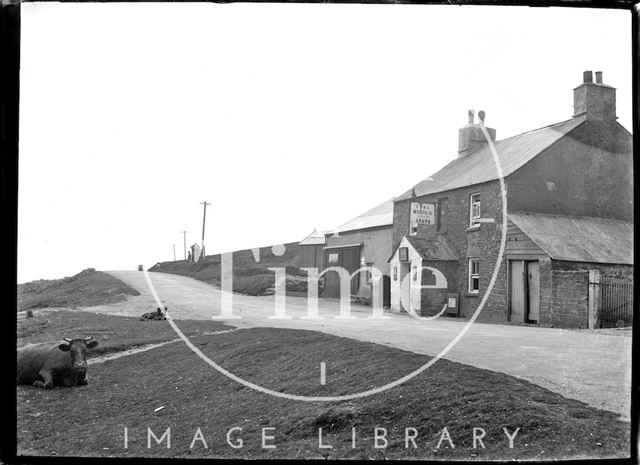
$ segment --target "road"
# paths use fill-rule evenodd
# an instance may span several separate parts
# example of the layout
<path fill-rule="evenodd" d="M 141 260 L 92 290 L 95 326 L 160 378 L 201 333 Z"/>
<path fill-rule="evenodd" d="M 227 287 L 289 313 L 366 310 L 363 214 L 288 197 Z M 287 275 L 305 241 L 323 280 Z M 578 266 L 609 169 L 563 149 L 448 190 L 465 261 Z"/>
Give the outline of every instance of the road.
<path fill-rule="evenodd" d="M 630 414 L 631 368 L 631 337 L 620 333 L 521 326 L 474 323 L 459 341 L 444 357 L 449 360 L 504 373 L 527 380 L 570 398 L 577 399 L 595 407 L 620 413 L 622 419 L 629 421 Z M 233 314 L 242 318 L 226 321 L 231 325 L 242 328 L 255 327 L 278 327 L 313 330 L 364 341 L 372 342 L 427 355 L 436 355 L 454 339 L 465 326 L 466 321 L 443 318 L 428 321 L 415 319 L 405 314 L 385 313 L 390 317 L 384 320 L 367 318 L 371 315 L 370 307 L 352 305 L 352 320 L 335 319 L 339 312 L 339 301 L 319 299 L 320 320 L 301 319 L 307 312 L 307 299 L 302 297 L 286 297 L 286 312 L 290 319 L 274 319 L 275 297 L 271 296 L 257 297 L 226 293 L 226 298 L 233 297 Z M 148 273 L 159 297 L 174 319 L 208 319 L 219 314 L 224 293 L 219 289 L 191 278 L 163 273 Z M 113 275 L 140 291 L 141 295 L 133 298 L 124 303 L 93 307 L 91 311 L 131 316 L 138 316 L 157 307 L 142 271 L 107 271 Z"/>

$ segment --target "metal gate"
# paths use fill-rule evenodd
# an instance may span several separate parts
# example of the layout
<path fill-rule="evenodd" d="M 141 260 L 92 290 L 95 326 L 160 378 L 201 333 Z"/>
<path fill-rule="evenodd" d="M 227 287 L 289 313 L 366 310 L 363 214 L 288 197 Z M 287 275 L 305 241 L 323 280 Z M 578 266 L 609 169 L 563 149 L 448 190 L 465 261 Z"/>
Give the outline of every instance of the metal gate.
<path fill-rule="evenodd" d="M 632 326 L 633 310 L 633 279 L 601 275 L 598 279 L 590 280 L 589 284 L 592 289 L 592 293 L 595 301 L 596 321 L 595 327 L 604 328 Z"/>

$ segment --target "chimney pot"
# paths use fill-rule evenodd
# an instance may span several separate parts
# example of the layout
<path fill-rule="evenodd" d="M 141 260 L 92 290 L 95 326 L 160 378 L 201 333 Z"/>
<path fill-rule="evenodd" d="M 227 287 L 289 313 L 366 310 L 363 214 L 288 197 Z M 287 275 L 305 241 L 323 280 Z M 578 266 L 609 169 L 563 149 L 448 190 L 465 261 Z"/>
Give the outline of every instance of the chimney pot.
<path fill-rule="evenodd" d="M 584 116 L 589 120 L 615 121 L 616 117 L 616 89 L 602 83 L 602 71 L 596 71 L 596 82 L 593 83 L 593 71 L 584 71 L 584 82 L 574 89 L 574 117 Z"/>
<path fill-rule="evenodd" d="M 469 124 L 459 129 L 458 157 L 463 157 L 474 152 L 483 146 L 487 141 L 483 131 L 484 125 L 485 111 L 478 111 L 479 120 L 479 124 L 474 124 L 475 111 L 469 109 Z M 496 140 L 496 129 L 486 127 L 486 129 L 492 142 Z"/>

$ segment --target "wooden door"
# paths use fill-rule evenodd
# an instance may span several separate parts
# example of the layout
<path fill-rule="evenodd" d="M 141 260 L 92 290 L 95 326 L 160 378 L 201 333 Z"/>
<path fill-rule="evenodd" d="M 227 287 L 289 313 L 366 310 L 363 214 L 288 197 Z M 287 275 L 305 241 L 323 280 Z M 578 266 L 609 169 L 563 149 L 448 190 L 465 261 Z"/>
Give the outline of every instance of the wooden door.
<path fill-rule="evenodd" d="M 525 295 L 525 284 L 524 261 L 520 260 L 509 260 L 510 270 L 509 280 L 510 302 L 510 321 L 515 322 L 524 322 L 526 300 Z"/>
<path fill-rule="evenodd" d="M 325 251 L 325 259 L 326 267 L 339 267 L 344 268 L 350 275 L 360 267 L 360 247 L 351 247 L 340 249 L 329 249 Z M 324 291 L 323 296 L 330 298 L 341 298 L 340 285 L 340 275 L 335 271 L 328 271 L 325 275 Z M 359 274 L 356 274 L 351 281 L 351 295 L 357 294 L 359 283 Z"/>
<path fill-rule="evenodd" d="M 527 319 L 528 321 L 537 323 L 539 319 L 539 298 L 540 294 L 539 275 L 539 261 L 527 261 L 527 280 L 528 294 Z"/>
<path fill-rule="evenodd" d="M 340 298 L 340 278 L 338 273 L 334 271 L 329 271 L 324 274 L 324 287 L 323 296 L 329 298 Z M 340 266 L 340 253 L 336 250 L 332 249 L 326 251 L 325 258 L 326 268 Z"/>
<path fill-rule="evenodd" d="M 350 275 L 360 268 L 360 247 L 352 247 L 350 248 L 341 249 L 341 266 L 347 270 Z M 359 287 L 360 279 L 360 273 L 356 273 L 351 280 L 351 294 L 356 295 L 358 291 Z"/>

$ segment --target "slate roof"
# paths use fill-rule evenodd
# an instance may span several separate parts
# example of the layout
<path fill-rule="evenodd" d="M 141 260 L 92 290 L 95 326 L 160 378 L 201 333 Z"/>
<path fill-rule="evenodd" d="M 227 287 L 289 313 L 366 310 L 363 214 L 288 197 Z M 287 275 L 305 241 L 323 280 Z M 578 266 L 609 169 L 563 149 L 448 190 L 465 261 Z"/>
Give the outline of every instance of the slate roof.
<path fill-rule="evenodd" d="M 428 239 L 405 236 L 408 241 L 421 256 L 423 259 L 437 261 L 455 261 L 459 259 L 456 254 L 445 237 L 439 234 L 435 239 Z"/>
<path fill-rule="evenodd" d="M 353 219 L 341 225 L 329 233 L 346 232 L 356 230 L 387 226 L 392 226 L 393 222 L 393 205 L 394 199 L 392 198 L 382 203 Z"/>
<path fill-rule="evenodd" d="M 398 197 L 396 201 L 410 199 L 414 188 L 416 196 L 440 192 L 495 180 L 499 178 L 496 165 L 488 145 L 484 143 L 484 146 L 472 153 L 452 161 L 436 173 L 422 181 Z M 494 142 L 503 173 L 505 177 L 517 170 L 559 139 L 587 120 L 582 116 Z"/>
<path fill-rule="evenodd" d="M 557 215 L 526 213 L 509 213 L 507 217 L 547 254 L 553 259 L 557 260 L 594 263 L 623 264 L 633 265 L 633 223 L 611 219 L 591 217 L 578 217 Z"/>
<path fill-rule="evenodd" d="M 321 232 L 314 229 L 312 233 L 304 239 L 297 244 L 299 245 L 325 245 L 326 241 L 324 233 Z"/>

